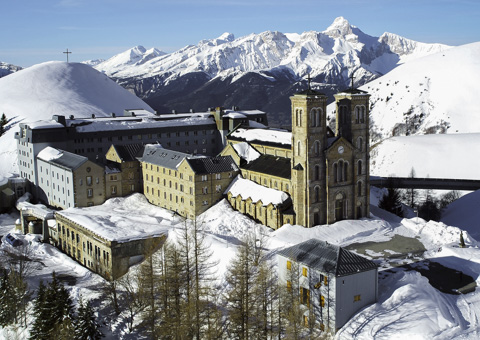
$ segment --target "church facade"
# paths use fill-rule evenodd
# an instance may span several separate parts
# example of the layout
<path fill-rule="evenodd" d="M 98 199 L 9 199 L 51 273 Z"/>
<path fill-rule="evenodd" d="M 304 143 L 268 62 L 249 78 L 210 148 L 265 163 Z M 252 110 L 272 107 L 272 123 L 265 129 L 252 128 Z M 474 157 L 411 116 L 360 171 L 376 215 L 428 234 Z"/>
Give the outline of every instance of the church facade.
<path fill-rule="evenodd" d="M 356 219 L 369 216 L 369 93 L 353 88 L 342 91 L 335 95 L 336 111 L 336 133 L 332 132 L 327 123 L 326 115 L 327 97 L 323 94 L 310 88 L 291 97 L 292 115 L 292 132 L 266 130 L 263 135 L 270 138 L 262 138 L 262 133 L 257 128 L 253 137 L 249 130 L 237 130 L 226 137 L 229 144 L 222 154 L 238 159 L 243 177 L 258 184 L 288 193 L 291 197 L 292 209 L 284 209 L 289 218 L 293 215 L 293 223 L 309 227 L 322 224 L 330 224 L 343 219 Z M 239 148 L 231 147 L 239 143 L 245 143 L 262 155 L 253 160 L 247 161 L 238 155 L 234 155 Z M 228 197 L 231 203 L 238 199 L 229 192 Z M 282 224 L 286 220 L 280 216 L 276 219 Z"/>

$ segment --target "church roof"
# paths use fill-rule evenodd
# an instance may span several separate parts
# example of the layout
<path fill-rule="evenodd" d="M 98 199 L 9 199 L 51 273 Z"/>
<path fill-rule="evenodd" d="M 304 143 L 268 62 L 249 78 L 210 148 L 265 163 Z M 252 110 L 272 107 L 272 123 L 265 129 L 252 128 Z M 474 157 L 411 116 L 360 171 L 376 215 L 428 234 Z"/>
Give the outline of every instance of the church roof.
<path fill-rule="evenodd" d="M 315 95 L 320 96 L 318 95 L 325 96 L 325 94 L 319 91 L 309 88 L 305 90 L 294 94 L 295 95 Z"/>
<path fill-rule="evenodd" d="M 309 267 L 314 268 L 324 273 L 331 273 L 338 277 L 376 269 L 377 265 L 372 261 L 345 249 L 327 242 L 315 239 L 311 239 L 294 246 L 279 251 L 278 254 Z"/>
<path fill-rule="evenodd" d="M 350 88 L 346 89 L 339 91 L 339 95 L 340 93 L 357 94 L 368 94 L 368 92 L 361 90 L 357 88 Z"/>
<path fill-rule="evenodd" d="M 216 156 L 218 157 L 206 158 L 208 157 L 198 158 L 187 158 L 187 161 L 192 169 L 196 174 L 206 174 L 226 172 L 232 171 L 236 171 L 239 169 L 231 156 Z"/>
<path fill-rule="evenodd" d="M 287 179 L 291 179 L 291 162 L 290 158 L 287 158 L 270 155 L 261 155 L 257 158 L 249 163 L 241 165 L 241 168 L 250 171 L 257 172 Z"/>

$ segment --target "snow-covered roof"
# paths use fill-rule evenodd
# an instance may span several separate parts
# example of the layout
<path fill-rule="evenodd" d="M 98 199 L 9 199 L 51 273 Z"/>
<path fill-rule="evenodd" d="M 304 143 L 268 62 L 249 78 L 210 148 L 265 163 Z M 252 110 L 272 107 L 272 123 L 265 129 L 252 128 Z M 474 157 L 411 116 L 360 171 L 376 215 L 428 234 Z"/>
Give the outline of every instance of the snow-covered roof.
<path fill-rule="evenodd" d="M 245 115 L 241 113 L 235 112 L 231 112 L 222 116 L 225 118 L 242 119 L 247 118 L 246 115 Z"/>
<path fill-rule="evenodd" d="M 57 149 L 56 149 L 49 146 L 47 147 L 45 147 L 42 151 L 41 150 L 37 156 L 39 158 L 43 160 L 48 162 L 49 161 L 60 158 L 63 154 L 63 152 Z"/>
<path fill-rule="evenodd" d="M 286 147 L 291 145 L 291 139 L 292 135 L 289 131 L 273 129 L 246 129 L 240 128 L 235 131 L 229 135 L 229 138 L 238 139 L 253 143 L 262 143 L 262 142 L 278 144 L 285 145 Z"/>
<path fill-rule="evenodd" d="M 233 145 L 233 147 L 237 154 L 248 163 L 260 157 L 260 153 L 247 143 L 245 142 L 241 142 Z"/>
<path fill-rule="evenodd" d="M 122 120 L 115 120 L 115 118 L 104 120 L 105 119 L 91 120 L 91 124 L 87 124 L 75 127 L 78 132 L 88 132 L 118 130 L 140 129 L 142 128 L 146 129 L 190 125 L 190 126 L 197 125 L 205 125 L 214 124 L 213 118 L 192 116 L 188 118 L 167 120 L 162 120 L 158 121 L 151 118 L 142 118 L 139 122 L 138 118 L 130 120 L 125 120 L 123 117 Z"/>
<path fill-rule="evenodd" d="M 89 160 L 87 157 L 79 155 L 69 152 L 63 150 L 57 149 L 50 147 L 46 147 L 37 155 L 37 159 L 38 158 L 52 164 L 65 168 L 69 169 L 74 170 Z"/>
<path fill-rule="evenodd" d="M 166 218 L 171 218 L 171 213 L 163 209 L 150 204 L 142 194 L 134 194 L 125 198 L 113 198 L 107 201 L 102 205 L 85 208 L 71 208 L 61 211 L 56 212 L 56 214 L 64 217 L 80 225 L 84 228 L 96 234 L 102 238 L 109 241 L 126 242 L 133 240 L 157 237 L 167 234 L 169 226 L 171 228 L 171 221 Z"/>
<path fill-rule="evenodd" d="M 231 192 L 234 197 L 241 195 L 244 200 L 250 197 L 254 203 L 255 202 L 262 201 L 263 206 L 267 206 L 271 203 L 275 206 L 279 205 L 283 203 L 289 199 L 289 195 L 285 192 L 270 188 L 265 187 L 254 182 L 243 178 L 239 174 L 232 182 L 228 188 L 226 189 L 225 194 Z"/>
<path fill-rule="evenodd" d="M 195 157 L 188 154 L 184 153 L 163 148 L 161 145 L 151 144 L 146 144 L 142 157 L 139 159 L 143 162 L 161 166 L 174 170 L 176 170 L 180 164 L 185 158 L 190 157 Z"/>

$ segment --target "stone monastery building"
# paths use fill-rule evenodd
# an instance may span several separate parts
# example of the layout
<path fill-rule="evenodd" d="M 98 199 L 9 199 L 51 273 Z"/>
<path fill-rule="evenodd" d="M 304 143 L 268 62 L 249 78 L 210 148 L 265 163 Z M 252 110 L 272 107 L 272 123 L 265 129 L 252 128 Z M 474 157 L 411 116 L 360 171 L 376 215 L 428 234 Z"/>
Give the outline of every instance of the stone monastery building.
<path fill-rule="evenodd" d="M 15 136 L 18 142 L 18 157 L 21 176 L 29 181 L 35 198 L 57 208 L 81 207 L 101 204 L 108 198 L 142 192 L 150 203 L 172 210 L 186 218 L 194 218 L 226 196 L 233 208 L 275 229 L 286 223 L 303 225 L 309 227 L 345 219 L 355 219 L 369 216 L 369 94 L 352 87 L 335 95 L 336 109 L 336 133 L 327 126 L 326 114 L 327 96 L 309 88 L 291 97 L 292 113 L 292 132 L 268 128 L 266 113 L 259 111 L 226 110 L 221 108 L 200 113 L 156 115 L 140 110 L 126 110 L 123 117 L 77 119 L 54 116 L 52 120 L 20 124 L 20 130 Z"/>

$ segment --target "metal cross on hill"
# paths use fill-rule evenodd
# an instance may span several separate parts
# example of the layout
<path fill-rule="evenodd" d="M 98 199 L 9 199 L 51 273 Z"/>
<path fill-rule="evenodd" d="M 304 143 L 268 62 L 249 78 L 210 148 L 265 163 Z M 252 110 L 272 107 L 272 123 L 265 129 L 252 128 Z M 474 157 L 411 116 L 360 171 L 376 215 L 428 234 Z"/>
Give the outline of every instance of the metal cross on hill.
<path fill-rule="evenodd" d="M 66 54 L 67 58 L 67 64 L 69 61 L 69 54 L 73 53 L 67 49 L 69 48 L 67 48 L 66 52 L 62 52 L 65 54 Z"/>

